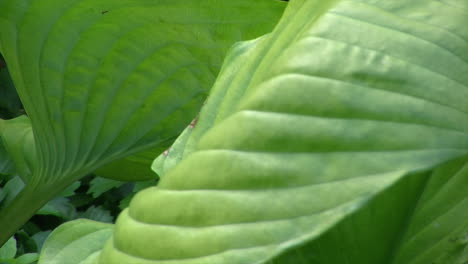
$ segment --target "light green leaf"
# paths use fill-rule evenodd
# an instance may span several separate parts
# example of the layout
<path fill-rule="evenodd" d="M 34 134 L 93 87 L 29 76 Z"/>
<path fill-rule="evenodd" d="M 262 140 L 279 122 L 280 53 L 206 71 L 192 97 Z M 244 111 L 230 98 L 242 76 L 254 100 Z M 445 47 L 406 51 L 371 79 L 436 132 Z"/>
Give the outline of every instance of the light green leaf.
<path fill-rule="evenodd" d="M 38 260 L 38 254 L 36 253 L 27 253 L 17 258 L 16 263 L 19 264 L 31 264 Z"/>
<path fill-rule="evenodd" d="M 84 260 L 79 263 L 80 264 L 96 264 L 98 263 L 98 259 L 100 252 L 101 251 L 98 251 L 92 254 Z"/>
<path fill-rule="evenodd" d="M 30 205 L 20 212 L 10 207 L 0 214 L 0 225 L 7 225 L 13 215 L 22 214 L 16 219 L 25 219 L 52 197 L 81 177 L 112 161 L 159 146 L 168 147 L 171 143 L 197 113 L 215 79 L 227 50 L 234 42 L 256 37 L 269 31 L 276 23 L 286 4 L 276 0 L 244 0 L 230 1 L 204 0 L 200 1 L 172 0 L 0 0 L 0 46 L 15 85 L 32 125 L 37 153 L 31 172 L 34 179 L 27 187 L 17 204 Z M 0 235 L 1 245 L 12 231 Z M 8 224 L 8 229 L 19 228 L 12 224 Z"/>
<path fill-rule="evenodd" d="M 47 239 L 40 254 L 39 260 L 38 264 L 76 264 L 81 263 L 101 249 L 104 242 L 109 239 L 112 233 L 113 225 L 87 220 L 81 219 L 65 223 L 57 228 Z"/>
<path fill-rule="evenodd" d="M 341 1 L 297 0 L 291 2 L 283 18 L 272 33 L 255 41 L 239 44 L 230 53 L 188 142 L 190 147 L 179 164 L 165 174 L 158 186 L 140 192 L 118 219 L 112 240 L 108 241 L 99 259 L 99 263 L 154 264 L 255 264 L 260 263 L 293 264 L 381 264 L 459 263 L 467 244 L 468 202 L 466 165 L 468 161 L 468 54 L 467 1 L 453 1 L 353 0 Z"/>
<path fill-rule="evenodd" d="M 12 259 L 15 257 L 17 248 L 16 247 L 16 241 L 14 237 L 12 237 L 1 247 L 0 248 L 0 260 L 5 259 Z"/>
<path fill-rule="evenodd" d="M 151 169 L 155 172 L 161 177 L 183 159 L 184 152 L 189 150 L 187 143 L 190 138 L 192 132 L 197 122 L 197 117 L 191 123 L 180 135 L 171 147 L 166 150 L 160 155 L 156 158 L 152 164 Z"/>

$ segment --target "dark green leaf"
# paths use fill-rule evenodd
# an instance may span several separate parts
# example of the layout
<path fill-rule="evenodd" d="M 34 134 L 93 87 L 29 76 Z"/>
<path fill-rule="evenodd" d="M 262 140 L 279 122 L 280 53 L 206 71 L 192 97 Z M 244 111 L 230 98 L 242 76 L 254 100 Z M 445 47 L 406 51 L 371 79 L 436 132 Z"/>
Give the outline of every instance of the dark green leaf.
<path fill-rule="evenodd" d="M 95 199 L 96 198 L 105 192 L 110 190 L 114 188 L 122 186 L 125 182 L 110 179 L 95 177 L 90 183 L 90 187 L 87 193 L 92 195 Z"/>
<path fill-rule="evenodd" d="M 91 220 L 97 221 L 99 222 L 112 223 L 113 221 L 114 220 L 109 211 L 99 206 L 98 207 L 92 206 L 91 206 L 84 212 L 79 214 L 77 218 L 85 218 Z"/>
<path fill-rule="evenodd" d="M 57 197 L 48 202 L 47 204 L 38 211 L 37 210 L 36 214 L 41 215 L 51 215 L 59 217 L 65 219 L 69 220 L 75 218 L 76 214 L 76 210 L 74 206 L 70 203 L 69 199 L 62 197 Z"/>

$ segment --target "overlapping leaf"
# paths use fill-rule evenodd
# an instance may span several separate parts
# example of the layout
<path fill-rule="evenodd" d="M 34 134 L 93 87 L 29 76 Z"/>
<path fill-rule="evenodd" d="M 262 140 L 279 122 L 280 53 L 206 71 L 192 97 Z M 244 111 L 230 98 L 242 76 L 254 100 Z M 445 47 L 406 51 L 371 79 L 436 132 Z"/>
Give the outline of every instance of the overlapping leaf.
<path fill-rule="evenodd" d="M 226 50 L 234 41 L 254 37 L 270 29 L 281 12 L 283 4 L 272 0 L 224 2 L 211 0 L 199 1 L 185 1 L 69 0 L 60 2 L 49 0 L 1 0 L 0 39 L 2 51 L 9 66 L 15 84 L 32 122 L 40 161 L 37 174 L 48 175 L 49 179 L 61 177 L 64 172 L 77 175 L 110 161 L 158 144 L 168 145 L 196 113 L 214 79 Z"/>
<path fill-rule="evenodd" d="M 69 222 L 59 227 L 53 232 L 44 245 L 44 249 L 41 253 L 39 261 L 40 264 L 45 264 L 80 263 L 86 263 L 96 256 L 101 249 L 104 242 L 111 236 L 113 225 L 88 220 L 80 219 Z"/>
<path fill-rule="evenodd" d="M 292 2 L 284 17 L 272 33 L 256 41 L 238 45 L 230 54 L 189 141 L 195 144 L 180 163 L 163 178 L 158 186 L 141 192 L 119 217 L 113 237 L 101 254 L 99 263 L 157 264 L 337 263 L 429 263 L 460 264 L 466 262 L 468 215 L 466 171 L 468 148 L 468 30 L 468 7 L 464 1 L 431 1 L 375 0 L 331 1 L 297 0 Z"/>
<path fill-rule="evenodd" d="M 10 120 L 0 120 L 0 152 L 2 156 L 2 162 L 6 167 L 6 171 L 11 173 L 13 168 L 22 178 L 24 182 L 28 182 L 34 166 L 37 161 L 36 152 L 34 141 L 34 137 L 29 118 L 25 116 L 21 116 Z"/>
<path fill-rule="evenodd" d="M 102 177 L 124 181 L 140 181 L 152 179 L 156 179 L 158 177 L 156 173 L 151 170 L 150 166 L 153 162 L 154 158 L 164 151 L 164 147 L 158 146 L 151 149 L 142 151 L 137 153 L 109 163 L 101 167 L 95 171 L 95 174 Z"/>
<path fill-rule="evenodd" d="M 282 12 L 285 3 L 274 0 L 251 0 L 229 1 L 207 0 L 198 1 L 170 0 L 0 0 L 0 50 L 6 61 L 16 88 L 31 122 L 35 138 L 33 146 L 18 146 L 14 153 L 18 153 L 25 148 L 38 150 L 32 154 L 23 152 L 23 156 L 32 155 L 38 158 L 34 160 L 29 183 L 15 206 L 20 207 L 28 206 L 22 211 L 10 207 L 0 213 L 0 224 L 7 229 L 15 228 L 35 210 L 73 181 L 111 161 L 154 147 L 167 148 L 196 114 L 215 78 L 227 49 L 234 42 L 255 37 L 271 30 Z M 14 230 L 9 230 L 0 234 L 1 245 Z M 19 220 L 12 222 L 13 217 Z"/>

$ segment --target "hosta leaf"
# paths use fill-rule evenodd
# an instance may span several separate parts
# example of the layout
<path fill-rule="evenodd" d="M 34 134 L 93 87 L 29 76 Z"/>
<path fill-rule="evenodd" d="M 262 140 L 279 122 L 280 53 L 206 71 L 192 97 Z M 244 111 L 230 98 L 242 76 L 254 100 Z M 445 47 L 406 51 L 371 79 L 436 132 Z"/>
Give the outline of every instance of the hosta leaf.
<path fill-rule="evenodd" d="M 191 146 L 187 145 L 190 138 L 191 138 L 191 134 L 197 122 L 197 119 L 194 119 L 191 123 L 180 135 L 170 148 L 166 150 L 154 160 L 151 167 L 153 171 L 157 173 L 161 177 L 183 159 L 184 153 L 190 151 L 190 147 Z"/>
<path fill-rule="evenodd" d="M 461 259 L 463 250 L 468 244 L 460 240 L 468 230 L 466 213 L 468 208 L 466 203 L 467 183 L 466 165 L 467 157 L 446 163 L 430 173 L 425 173 L 416 177 L 409 177 L 380 195 L 358 213 L 348 218 L 318 239 L 297 250 L 292 250 L 275 259 L 274 263 L 296 263 L 300 264 L 311 263 L 385 263 L 399 264 L 403 263 L 414 264 L 418 263 L 451 264 L 461 264 L 456 259 Z M 447 191 L 452 194 L 447 196 Z M 455 188 L 454 184 L 460 184 Z"/>
<path fill-rule="evenodd" d="M 64 172 L 79 174 L 106 162 L 158 144 L 163 144 L 177 135 L 195 114 L 214 78 L 226 49 L 234 41 L 255 36 L 271 28 L 283 5 L 274 0 L 222 2 L 213 0 L 195 1 L 182 1 L 70 0 L 57 2 L 50 0 L 33 1 L 1 0 L 0 7 L 2 11 L 0 22 L 2 48 L 17 88 L 26 110 L 31 117 L 41 164 L 41 174 L 57 177 Z"/>
<path fill-rule="evenodd" d="M 62 264 L 64 263 L 71 264 L 86 263 L 85 260 L 97 252 L 102 248 L 102 243 L 109 239 L 112 233 L 113 225 L 82 219 L 69 222 L 62 225 L 52 232 L 44 244 L 43 249 L 39 258 L 39 264 Z"/>
<path fill-rule="evenodd" d="M 1 247 L 0 248 L 0 260 L 5 259 L 12 259 L 15 257 L 16 253 L 16 241 L 14 237 L 13 237 L 9 239 L 6 244 Z"/>
<path fill-rule="evenodd" d="M 157 178 L 157 175 L 151 170 L 150 166 L 155 158 L 165 149 L 159 146 L 158 147 L 143 151 L 109 163 L 95 171 L 98 176 L 107 178 L 112 179 L 116 179 L 122 181 L 141 181 L 153 179 Z"/>
<path fill-rule="evenodd" d="M 112 161 L 158 146 L 167 147 L 196 114 L 215 78 L 227 49 L 236 41 L 254 38 L 272 29 L 283 10 L 284 3 L 274 0 L 247 0 L 229 1 L 207 0 L 197 1 L 173 0 L 0 0 L 0 49 L 6 61 L 16 88 L 33 127 L 37 158 L 31 173 L 33 179 L 19 198 L 17 206 L 31 205 L 21 213 L 12 209 L 0 213 L 0 225 L 13 225 L 6 215 L 23 214 L 21 220 L 28 217 L 27 212 L 33 211 L 68 185 L 88 173 Z M 0 234 L 0 245 L 8 234 Z"/>
<path fill-rule="evenodd" d="M 465 252 L 468 246 L 468 160 L 468 158 L 457 160 L 434 170 L 421 195 L 404 233 L 403 238 L 399 244 L 397 253 L 393 261 L 394 264 L 403 263 L 419 264 L 428 263 L 442 264 L 443 263 L 451 263 L 458 264 L 463 263 L 460 258 L 464 257 L 464 263 L 468 260 L 468 256 Z"/>
<path fill-rule="evenodd" d="M 26 116 L 22 116 L 9 120 L 0 120 L 0 147 L 2 144 L 7 154 L 5 158 L 11 160 L 14 164 L 15 170 L 22 178 L 26 182 L 29 180 L 34 166 L 37 161 L 36 152 L 34 141 L 34 137 L 29 118 Z"/>
<path fill-rule="evenodd" d="M 468 212 L 465 169 L 468 151 L 468 51 L 467 4 L 463 1 L 348 0 L 344 1 L 293 0 L 283 18 L 272 33 L 258 40 L 237 45 L 230 53 L 189 140 L 193 146 L 180 163 L 166 174 L 158 185 L 140 192 L 118 219 L 113 236 L 100 255 L 99 263 L 166 264 L 328 263 L 372 264 L 379 263 L 458 263 L 465 254 Z"/>
<path fill-rule="evenodd" d="M 17 262 L 15 263 L 20 264 L 28 264 L 35 263 L 38 259 L 38 254 L 36 253 L 28 253 L 21 256 L 16 259 Z"/>

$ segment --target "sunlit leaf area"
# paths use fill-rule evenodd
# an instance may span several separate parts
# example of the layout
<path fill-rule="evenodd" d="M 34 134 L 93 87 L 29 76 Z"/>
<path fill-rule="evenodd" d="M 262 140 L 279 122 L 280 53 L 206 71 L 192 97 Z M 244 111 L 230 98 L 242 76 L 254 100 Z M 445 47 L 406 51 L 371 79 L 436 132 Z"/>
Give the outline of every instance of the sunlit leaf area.
<path fill-rule="evenodd" d="M 468 0 L 197 0 L 0 0 L 0 264 L 468 264 Z"/>

